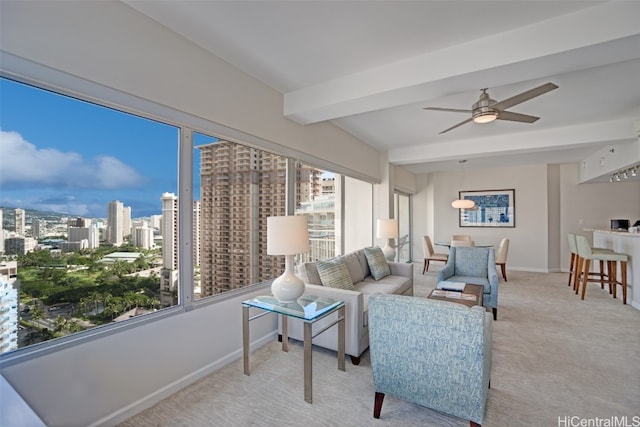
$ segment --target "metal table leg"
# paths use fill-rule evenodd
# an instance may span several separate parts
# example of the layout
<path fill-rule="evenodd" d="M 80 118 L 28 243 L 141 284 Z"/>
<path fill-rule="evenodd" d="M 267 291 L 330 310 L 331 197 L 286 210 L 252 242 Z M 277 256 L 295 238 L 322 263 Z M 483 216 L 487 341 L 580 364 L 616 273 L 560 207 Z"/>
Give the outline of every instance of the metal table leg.
<path fill-rule="evenodd" d="M 304 322 L 304 400 L 309 403 L 312 403 L 312 324 L 308 322 Z"/>
<path fill-rule="evenodd" d="M 249 348 L 249 306 L 242 306 L 242 316 L 243 338 L 243 354 L 244 374 L 250 376 Z"/>

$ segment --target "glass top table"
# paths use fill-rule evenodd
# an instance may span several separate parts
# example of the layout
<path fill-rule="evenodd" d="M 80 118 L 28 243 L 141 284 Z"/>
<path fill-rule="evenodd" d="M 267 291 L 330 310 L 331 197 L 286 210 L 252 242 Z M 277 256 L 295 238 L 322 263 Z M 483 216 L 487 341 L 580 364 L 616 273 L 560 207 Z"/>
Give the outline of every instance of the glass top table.
<path fill-rule="evenodd" d="M 330 298 L 311 295 L 304 295 L 294 303 L 281 303 L 273 296 L 258 296 L 242 302 L 243 336 L 243 362 L 245 375 L 250 375 L 250 364 L 249 360 L 250 348 L 250 339 L 249 322 L 270 313 L 274 313 L 280 316 L 282 327 L 282 350 L 288 352 L 288 317 L 299 319 L 303 322 L 304 340 L 304 400 L 312 404 L 312 341 L 314 337 L 324 332 L 336 324 L 338 328 L 338 369 L 345 372 L 345 306 L 343 301 L 335 300 Z M 312 335 L 312 328 L 314 323 L 337 312 L 337 318 Z M 263 312 L 250 317 L 249 312 L 251 308 L 263 310 Z"/>
<path fill-rule="evenodd" d="M 294 317 L 309 321 L 312 321 L 325 314 L 331 312 L 344 303 L 330 298 L 313 296 L 308 296 L 304 295 L 298 299 L 296 303 L 283 303 L 273 296 L 257 296 L 249 300 L 243 301 L 242 305 L 261 309 L 276 313 Z"/>

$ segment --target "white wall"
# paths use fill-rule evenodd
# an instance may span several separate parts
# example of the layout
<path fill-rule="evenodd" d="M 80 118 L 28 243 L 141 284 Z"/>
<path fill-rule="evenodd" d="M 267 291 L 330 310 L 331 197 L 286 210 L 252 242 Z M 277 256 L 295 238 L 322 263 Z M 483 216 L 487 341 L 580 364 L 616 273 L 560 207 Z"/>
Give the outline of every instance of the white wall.
<path fill-rule="evenodd" d="M 465 168 L 463 189 L 460 172 L 440 172 L 416 177 L 417 192 L 414 196 L 414 251 L 416 260 L 420 260 L 422 252 L 420 237 L 428 233 L 434 242 L 448 242 L 452 234 L 470 234 L 477 244 L 488 244 L 497 245 L 502 237 L 510 238 L 508 269 L 545 272 L 567 270 L 569 260 L 566 233 L 580 233 L 589 235 L 583 230 L 589 228 L 609 228 L 609 219 L 614 218 L 627 218 L 633 221 L 640 219 L 640 181 L 611 184 L 578 184 L 578 164 L 556 166 L 538 165 L 485 169 Z M 515 228 L 493 228 L 459 227 L 457 212 L 450 204 L 458 195 L 459 190 L 490 190 L 515 188 Z"/>
<path fill-rule="evenodd" d="M 592 242 L 592 232 L 586 230 L 595 229 L 610 229 L 610 219 L 629 219 L 631 224 L 640 219 L 640 181 L 608 183 L 600 183 L 578 184 L 578 165 L 563 165 L 560 170 L 561 176 L 561 245 L 561 265 L 562 271 L 568 271 L 569 259 L 569 252 L 566 233 L 583 234 Z"/>

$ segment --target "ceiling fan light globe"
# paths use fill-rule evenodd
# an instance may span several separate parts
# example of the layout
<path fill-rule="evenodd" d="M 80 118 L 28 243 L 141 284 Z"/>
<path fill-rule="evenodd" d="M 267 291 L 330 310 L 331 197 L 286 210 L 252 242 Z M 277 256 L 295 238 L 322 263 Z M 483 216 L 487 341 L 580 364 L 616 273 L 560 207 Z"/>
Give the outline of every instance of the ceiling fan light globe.
<path fill-rule="evenodd" d="M 486 113 L 482 113 L 477 115 L 474 115 L 473 120 L 476 123 L 482 124 L 485 123 L 489 123 L 497 119 L 498 115 L 494 112 L 490 112 Z"/>

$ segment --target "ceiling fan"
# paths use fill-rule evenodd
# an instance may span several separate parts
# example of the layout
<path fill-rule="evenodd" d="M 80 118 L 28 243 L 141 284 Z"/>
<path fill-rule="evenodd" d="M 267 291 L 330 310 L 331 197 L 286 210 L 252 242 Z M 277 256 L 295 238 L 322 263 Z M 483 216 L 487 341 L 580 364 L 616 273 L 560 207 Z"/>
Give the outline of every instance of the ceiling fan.
<path fill-rule="evenodd" d="M 510 98 L 498 102 L 490 98 L 487 92 L 488 88 L 481 89 L 482 92 L 478 101 L 472 105 L 472 110 L 443 108 L 435 107 L 424 107 L 425 110 L 429 110 L 464 113 L 471 113 L 471 117 L 443 131 L 438 133 L 441 134 L 445 133 L 471 121 L 478 123 L 487 123 L 496 120 L 504 120 L 529 123 L 533 123 L 539 119 L 538 117 L 507 111 L 507 109 L 541 95 L 559 87 L 552 83 L 548 83 L 521 93 Z"/>

